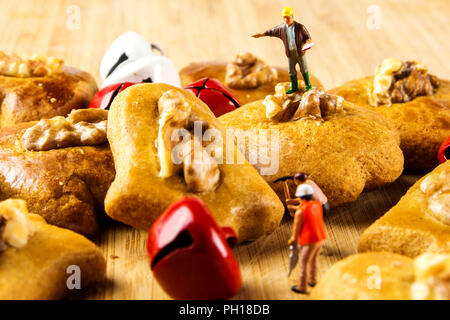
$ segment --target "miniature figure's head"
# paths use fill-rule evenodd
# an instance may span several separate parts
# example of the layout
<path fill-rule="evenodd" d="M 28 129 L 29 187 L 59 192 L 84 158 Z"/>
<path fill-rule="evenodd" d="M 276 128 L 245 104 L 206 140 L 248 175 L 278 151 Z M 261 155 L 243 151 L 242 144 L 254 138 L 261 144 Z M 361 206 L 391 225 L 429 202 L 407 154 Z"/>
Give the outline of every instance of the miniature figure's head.
<path fill-rule="evenodd" d="M 307 184 L 304 183 L 304 184 L 299 185 L 296 190 L 295 196 L 300 198 L 303 200 L 312 200 L 313 193 L 314 191 L 311 185 Z"/>
<path fill-rule="evenodd" d="M 294 179 L 294 183 L 297 185 L 301 185 L 299 184 L 305 183 L 308 178 L 308 175 L 305 173 L 301 172 L 296 174 L 295 173 Z"/>
<path fill-rule="evenodd" d="M 282 16 L 285 23 L 286 24 L 289 26 L 294 22 L 294 14 L 293 10 L 289 7 L 284 7 L 282 11 Z"/>

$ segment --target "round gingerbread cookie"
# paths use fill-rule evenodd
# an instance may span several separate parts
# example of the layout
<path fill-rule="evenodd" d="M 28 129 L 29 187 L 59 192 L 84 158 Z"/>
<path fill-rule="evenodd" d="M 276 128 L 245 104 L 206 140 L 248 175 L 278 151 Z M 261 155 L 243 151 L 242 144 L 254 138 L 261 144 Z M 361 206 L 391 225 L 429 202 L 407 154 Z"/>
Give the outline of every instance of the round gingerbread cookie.
<path fill-rule="evenodd" d="M 232 129 L 238 146 L 269 184 L 277 193 L 281 199 L 285 198 L 283 183 L 274 180 L 287 176 L 292 176 L 299 172 L 305 172 L 318 184 L 328 198 L 331 206 L 335 207 L 354 201 L 363 190 L 377 188 L 393 181 L 403 172 L 403 156 L 399 146 L 399 137 L 397 132 L 385 118 L 374 112 L 345 101 L 342 97 L 328 94 L 316 88 L 303 93 L 304 86 L 296 93 L 286 94 L 289 83 L 276 85 L 276 94 L 243 106 L 220 117 L 220 122 L 228 129 Z"/>
<path fill-rule="evenodd" d="M 426 68 L 422 63 L 415 61 L 401 61 L 397 59 L 385 59 L 377 69 L 374 76 L 353 80 L 328 92 L 342 96 L 348 101 L 381 114 L 391 121 L 400 132 L 401 142 L 401 148 L 405 157 L 405 168 L 412 170 L 431 170 L 438 164 L 437 153 L 440 145 L 450 134 L 450 81 L 439 79 L 435 76 L 429 74 Z"/>
<path fill-rule="evenodd" d="M 66 116 L 74 109 L 87 108 L 97 89 L 96 80 L 88 73 L 69 66 L 65 66 L 62 60 L 52 57 L 34 55 L 28 56 L 8 55 L 0 51 L 0 101 L 1 107 L 0 128 L 17 123 L 38 120 L 55 116 Z"/>

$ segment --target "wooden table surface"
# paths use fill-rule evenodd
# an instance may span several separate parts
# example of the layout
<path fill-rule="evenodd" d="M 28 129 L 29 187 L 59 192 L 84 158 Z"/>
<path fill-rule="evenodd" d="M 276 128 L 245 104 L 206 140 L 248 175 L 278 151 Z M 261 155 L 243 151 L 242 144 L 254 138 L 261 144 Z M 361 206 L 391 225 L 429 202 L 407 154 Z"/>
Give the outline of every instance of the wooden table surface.
<path fill-rule="evenodd" d="M 254 39 L 249 36 L 281 23 L 280 11 L 288 4 L 294 9 L 296 20 L 306 25 L 316 45 L 307 55 L 310 70 L 322 81 L 327 89 L 351 79 L 369 74 L 382 59 L 388 56 L 422 60 L 433 73 L 445 78 L 450 78 L 450 64 L 447 59 L 450 53 L 450 0 L 425 1 L 421 0 L 317 0 L 313 1 L 253 0 L 127 0 L 74 0 L 70 1 L 50 0 L 1 0 L 0 5 L 0 50 L 10 53 L 40 53 L 61 57 L 69 64 L 91 72 L 99 80 L 98 70 L 103 53 L 111 42 L 123 32 L 132 30 L 161 45 L 177 67 L 181 68 L 192 61 L 215 60 L 231 60 L 236 53 L 252 52 L 273 65 L 287 65 L 284 49 L 278 39 Z M 153 278 L 148 266 L 145 248 L 147 233 L 116 223 L 110 222 L 103 225 L 96 240 L 107 258 L 107 281 L 86 297 L 92 299 L 164 299 L 168 298 Z M 243 277 L 243 287 L 237 299 L 300 299 L 308 297 L 291 293 L 289 289 L 296 280 L 298 269 L 287 279 L 288 255 L 287 240 L 290 234 L 291 219 L 285 218 L 280 227 L 272 234 L 253 243 L 238 246 L 234 251 L 240 264 Z M 342 258 L 356 252 L 358 237 L 366 227 L 392 207 L 419 176 L 415 175 L 403 175 L 396 182 L 385 188 L 364 194 L 354 203 L 339 210 L 334 210 L 326 222 L 329 236 L 320 257 L 321 273 Z"/>

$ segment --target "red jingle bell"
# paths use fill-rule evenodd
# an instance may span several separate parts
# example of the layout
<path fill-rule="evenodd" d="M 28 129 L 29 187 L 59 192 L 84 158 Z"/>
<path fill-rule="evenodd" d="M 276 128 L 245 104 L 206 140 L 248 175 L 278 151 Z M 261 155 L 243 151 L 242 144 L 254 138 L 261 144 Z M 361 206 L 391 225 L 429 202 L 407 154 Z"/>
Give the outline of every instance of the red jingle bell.
<path fill-rule="evenodd" d="M 216 223 L 207 207 L 200 199 L 193 197 L 185 197 L 170 205 L 155 222 L 150 229 L 148 237 L 147 250 L 152 271 L 155 278 L 167 294 L 176 299 L 226 299 L 232 297 L 239 291 L 242 281 L 239 267 L 230 247 L 237 242 L 236 236 L 231 228 L 220 228 Z"/>
<path fill-rule="evenodd" d="M 238 100 L 234 97 L 232 93 L 227 90 L 224 85 L 217 80 L 212 78 L 203 78 L 185 87 L 185 89 L 192 92 L 201 100 L 206 104 L 207 104 L 216 117 L 224 114 L 234 110 L 240 106 Z"/>
<path fill-rule="evenodd" d="M 121 83 L 116 83 L 105 87 L 97 92 L 89 104 L 88 108 L 98 108 L 102 109 L 109 110 L 111 104 L 115 97 L 121 92 L 127 88 L 138 83 L 132 82 L 123 82 Z"/>
<path fill-rule="evenodd" d="M 450 135 L 442 144 L 439 149 L 438 154 L 438 159 L 439 163 L 442 163 L 448 160 L 450 160 Z"/>

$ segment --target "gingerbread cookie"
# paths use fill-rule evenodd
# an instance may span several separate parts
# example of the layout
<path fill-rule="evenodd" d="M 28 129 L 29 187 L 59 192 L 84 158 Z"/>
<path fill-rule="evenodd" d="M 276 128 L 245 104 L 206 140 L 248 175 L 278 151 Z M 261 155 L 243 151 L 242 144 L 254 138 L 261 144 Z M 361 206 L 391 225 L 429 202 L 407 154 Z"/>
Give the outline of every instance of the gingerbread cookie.
<path fill-rule="evenodd" d="M 324 275 L 312 292 L 311 298 L 321 300 L 408 300 L 412 299 L 423 300 L 450 300 L 450 254 L 425 254 L 415 259 L 396 254 L 383 252 L 370 252 L 350 256 L 334 264 Z"/>
<path fill-rule="evenodd" d="M 108 138 L 114 158 L 117 173 L 105 199 L 106 213 L 113 218 L 137 228 L 147 230 L 159 215 L 174 201 L 188 195 L 195 195 L 203 200 L 208 206 L 219 225 L 232 227 L 236 232 L 240 241 L 252 240 L 271 232 L 278 226 L 284 212 L 282 203 L 253 167 L 243 158 L 232 141 L 228 141 L 222 126 L 207 106 L 190 92 L 164 84 L 139 84 L 127 88 L 114 99 L 109 112 L 108 121 Z M 242 163 L 235 163 L 234 156 L 243 159 Z M 225 154 L 230 154 L 233 161 L 227 162 Z"/>
<path fill-rule="evenodd" d="M 450 81 L 439 79 L 435 76 L 430 74 L 422 63 L 415 61 L 402 61 L 391 58 L 383 61 L 376 71 L 374 76 L 367 77 L 351 81 L 330 91 L 330 93 L 342 96 L 347 100 L 361 106 L 382 114 L 391 121 L 400 132 L 401 140 L 401 148 L 405 156 L 405 168 L 413 170 L 432 170 L 438 163 L 436 157 L 439 147 L 443 140 L 450 135 Z"/>
<path fill-rule="evenodd" d="M 286 95 L 289 83 L 277 84 L 275 95 L 269 95 L 265 99 L 248 104 L 218 118 L 224 126 L 234 130 L 238 146 L 283 200 L 285 196 L 282 183 L 275 183 L 276 179 L 287 176 L 292 176 L 299 172 L 308 173 L 324 192 L 333 207 L 354 201 L 363 190 L 375 188 L 394 181 L 403 171 L 403 156 L 399 146 L 399 137 L 396 131 L 385 118 L 372 111 L 354 105 L 337 96 L 328 94 L 316 88 L 303 93 L 304 83 L 299 83 L 300 91 Z M 254 156 L 265 154 L 268 146 L 278 146 L 268 158 Z"/>
<path fill-rule="evenodd" d="M 442 253 L 450 252 L 450 162 L 447 161 L 436 168 L 430 173 L 415 183 L 398 203 L 382 217 L 364 231 L 360 239 L 358 247 L 358 252 L 375 251 L 389 251 L 413 257 L 426 252 Z"/>
<path fill-rule="evenodd" d="M 104 280 L 106 262 L 101 251 L 91 242 L 82 236 L 68 230 L 49 225 L 41 216 L 27 212 L 25 200 L 10 199 L 0 202 L 0 300 L 8 299 L 17 300 L 28 300 L 59 299 L 74 291 L 83 290 L 92 284 Z M 68 279 L 75 271 L 79 275 L 79 279 Z"/>
<path fill-rule="evenodd" d="M 86 108 L 97 90 L 95 79 L 89 74 L 74 68 L 63 65 L 63 61 L 57 58 L 34 55 L 21 57 L 16 55 L 9 56 L 0 51 L 0 104 L 1 111 L 0 128 L 17 123 L 38 120 L 55 116 L 66 116 L 73 109 Z"/>
<path fill-rule="evenodd" d="M 238 54 L 232 62 L 220 62 L 216 61 L 192 63 L 180 70 L 180 76 L 183 88 L 184 87 L 202 78 L 214 78 L 220 81 L 237 98 L 241 105 L 262 99 L 267 95 L 273 93 L 275 85 L 279 82 L 284 82 L 289 81 L 289 74 L 287 68 L 275 67 L 270 67 L 263 61 L 250 53 Z M 318 79 L 311 75 L 312 84 L 317 87 L 323 87 Z"/>
<path fill-rule="evenodd" d="M 0 199 L 15 198 L 21 198 L 25 200 L 30 211 L 43 216 L 48 223 L 67 228 L 87 236 L 93 236 L 98 230 L 97 215 L 102 213 L 104 198 L 115 174 L 113 160 L 106 137 L 106 122 L 108 111 L 99 109 L 81 109 L 72 111 L 67 118 L 60 116 L 35 122 L 28 122 L 0 129 Z"/>

